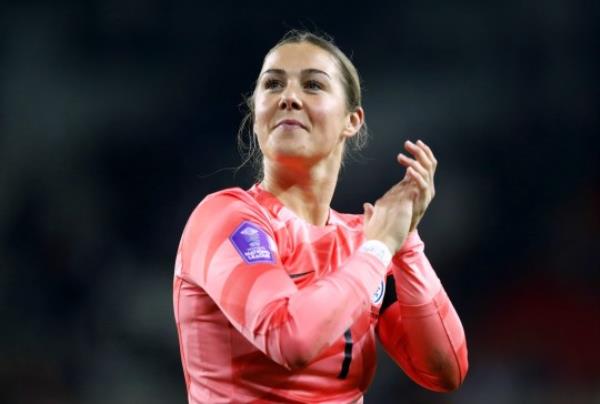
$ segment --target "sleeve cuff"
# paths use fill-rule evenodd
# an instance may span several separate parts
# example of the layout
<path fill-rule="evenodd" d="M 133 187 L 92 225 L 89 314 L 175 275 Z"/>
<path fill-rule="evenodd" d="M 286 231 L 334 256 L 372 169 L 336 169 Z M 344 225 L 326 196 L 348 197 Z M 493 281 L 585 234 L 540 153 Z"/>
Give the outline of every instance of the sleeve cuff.
<path fill-rule="evenodd" d="M 407 253 L 413 252 L 419 250 L 424 250 L 424 244 L 419 234 L 417 229 L 416 229 L 409 233 L 401 248 L 394 254 L 393 258 L 396 260 L 401 256 Z"/>
<path fill-rule="evenodd" d="M 360 245 L 359 251 L 367 253 L 375 257 L 387 268 L 392 260 L 392 254 L 386 244 L 378 240 L 369 240 Z"/>

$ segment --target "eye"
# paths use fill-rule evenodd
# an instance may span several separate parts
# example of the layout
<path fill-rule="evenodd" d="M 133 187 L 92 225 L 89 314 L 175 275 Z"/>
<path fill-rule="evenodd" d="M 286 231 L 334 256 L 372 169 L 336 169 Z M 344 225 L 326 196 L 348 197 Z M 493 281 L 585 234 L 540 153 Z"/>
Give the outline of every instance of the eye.
<path fill-rule="evenodd" d="M 264 88 L 267 89 L 276 89 L 281 88 L 283 87 L 283 83 L 282 81 L 277 79 L 272 78 L 270 79 L 265 80 L 264 84 Z"/>
<path fill-rule="evenodd" d="M 307 80 L 304 85 L 304 86 L 306 89 L 315 91 L 317 90 L 321 90 L 323 89 L 323 85 L 319 82 L 315 80 Z"/>

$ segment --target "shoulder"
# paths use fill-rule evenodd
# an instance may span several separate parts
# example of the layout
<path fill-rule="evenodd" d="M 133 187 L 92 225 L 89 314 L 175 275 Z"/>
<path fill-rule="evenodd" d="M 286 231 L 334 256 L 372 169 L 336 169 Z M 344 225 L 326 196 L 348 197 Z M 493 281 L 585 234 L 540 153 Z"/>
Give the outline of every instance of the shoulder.
<path fill-rule="evenodd" d="M 250 203 L 255 202 L 254 198 L 246 191 L 238 187 L 231 187 L 233 188 L 228 188 L 206 195 L 204 199 L 199 203 L 196 209 L 200 208 L 204 205 L 218 203 L 230 204 L 239 201 Z"/>
<path fill-rule="evenodd" d="M 240 188 L 228 188 L 208 195 L 198 204 L 191 214 L 185 227 L 184 234 L 184 238 L 192 238 L 192 239 L 212 237 L 216 235 L 224 236 L 238 227 L 244 222 L 251 222 L 263 229 L 269 232 L 271 226 L 269 218 L 264 208 L 246 191 Z"/>
<path fill-rule="evenodd" d="M 178 255 L 181 263 L 180 273 L 190 274 L 198 285 L 204 285 L 207 280 L 208 267 L 213 261 L 219 265 L 226 269 L 244 262 L 251 264 L 258 263 L 275 263 L 273 238 L 269 218 L 255 199 L 245 191 L 239 188 L 229 188 L 208 195 L 198 204 L 189 217 L 180 240 Z M 202 273 L 204 277 L 196 277 Z M 220 261 L 214 261 L 218 256 Z"/>
<path fill-rule="evenodd" d="M 212 217 L 216 219 L 238 213 L 250 212 L 254 212 L 258 213 L 262 211 L 261 207 L 255 199 L 246 191 L 239 187 L 225 189 L 209 194 L 199 203 L 191 214 L 191 218 L 198 216 L 205 216 Z"/>

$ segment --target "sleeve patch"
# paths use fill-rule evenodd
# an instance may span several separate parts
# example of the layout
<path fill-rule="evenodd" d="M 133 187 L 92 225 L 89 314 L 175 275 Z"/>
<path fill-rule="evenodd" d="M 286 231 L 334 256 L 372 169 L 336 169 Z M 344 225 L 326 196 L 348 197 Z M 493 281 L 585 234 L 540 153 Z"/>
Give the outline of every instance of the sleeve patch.
<path fill-rule="evenodd" d="M 377 290 L 373 293 L 372 298 L 372 304 L 375 305 L 379 304 L 382 300 L 384 296 L 386 288 L 386 283 L 382 280 Z"/>
<path fill-rule="evenodd" d="M 247 221 L 245 221 L 228 237 L 244 261 L 249 264 L 260 263 L 274 263 L 275 260 L 272 248 L 272 243 L 270 237 L 265 231 L 255 224 Z"/>

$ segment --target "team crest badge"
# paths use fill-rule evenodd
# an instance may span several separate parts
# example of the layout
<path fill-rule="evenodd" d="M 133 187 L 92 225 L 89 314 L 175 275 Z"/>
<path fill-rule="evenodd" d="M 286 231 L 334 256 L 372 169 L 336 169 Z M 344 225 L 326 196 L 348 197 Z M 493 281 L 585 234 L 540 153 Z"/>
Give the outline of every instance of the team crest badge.
<path fill-rule="evenodd" d="M 382 300 L 384 296 L 385 292 L 385 282 L 382 280 L 379 286 L 375 292 L 372 296 L 372 304 L 376 305 L 380 303 Z"/>

